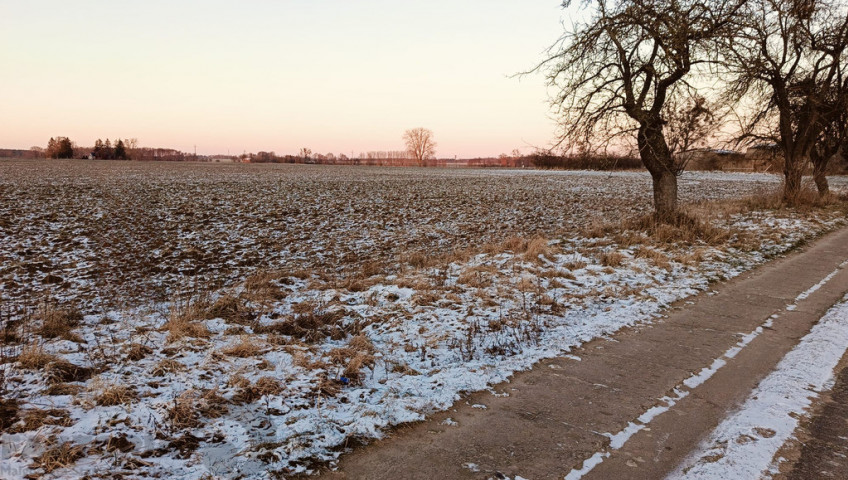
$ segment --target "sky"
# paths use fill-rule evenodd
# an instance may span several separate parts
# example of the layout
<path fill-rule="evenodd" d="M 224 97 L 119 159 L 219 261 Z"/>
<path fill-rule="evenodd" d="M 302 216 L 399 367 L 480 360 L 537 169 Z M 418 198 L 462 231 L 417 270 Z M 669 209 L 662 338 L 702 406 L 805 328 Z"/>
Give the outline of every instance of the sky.
<path fill-rule="evenodd" d="M 142 146 L 164 146 L 204 154 L 270 151 L 287 155 L 306 147 L 317 153 L 353 154 L 374 150 L 403 150 L 402 132 L 416 126 L 433 130 L 439 158 L 490 156 L 549 145 L 556 131 L 542 74 L 517 78 L 513 75 L 531 68 L 543 59 L 545 50 L 563 33 L 561 0 L 434 0 L 413 2 L 393 0 L 166 0 L 0 0 L 0 148 L 44 147 L 51 136 L 68 136 L 79 145 L 92 145 L 97 138 L 137 138 Z"/>

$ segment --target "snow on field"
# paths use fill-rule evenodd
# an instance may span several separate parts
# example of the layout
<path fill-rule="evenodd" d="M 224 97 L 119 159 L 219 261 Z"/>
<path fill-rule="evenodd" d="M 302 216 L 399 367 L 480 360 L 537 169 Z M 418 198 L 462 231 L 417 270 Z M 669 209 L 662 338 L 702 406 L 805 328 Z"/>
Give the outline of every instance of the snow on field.
<path fill-rule="evenodd" d="M 333 461 L 349 446 L 383 436 L 388 428 L 447 408 L 465 392 L 485 390 L 542 359 L 564 354 L 585 341 L 661 315 L 664 306 L 738 274 L 829 229 L 845 225 L 844 215 L 835 211 L 726 214 L 715 222 L 732 233 L 722 242 L 656 243 L 642 233 L 580 235 L 596 211 L 599 218 L 620 218 L 645 209 L 645 175 L 529 172 L 430 172 L 334 169 L 259 169 L 227 167 L 226 174 L 176 166 L 157 174 L 137 165 L 119 175 L 99 165 L 86 175 L 2 179 L 3 206 L 20 214 L 0 225 L 12 241 L 0 249 L 14 263 L 3 268 L 3 301 L 18 302 L 34 292 L 50 292 L 58 301 L 7 313 L 14 332 L 4 354 L 17 359 L 0 364 L 18 414 L 0 437 L 0 474 L 13 479 L 32 474 L 52 478 L 122 475 L 126 478 L 256 478 L 310 470 L 318 462 Z M 690 189 L 710 198 L 724 198 L 774 183 L 774 176 L 685 175 Z M 179 295 L 186 278 L 169 270 L 175 263 L 198 272 L 211 251 L 212 267 L 195 277 L 212 279 L 210 288 Z M 62 192 L 53 211 L 10 205 L 5 199 L 46 199 L 50 191 Z M 123 294 L 155 284 L 167 295 L 159 299 Z M 446 251 L 446 245 L 471 246 L 481 238 L 490 243 L 465 252 Z M 146 224 L 130 202 L 145 204 Z M 43 283 L 38 275 L 62 277 L 62 283 Z M 111 303 L 103 289 L 115 280 Z M 79 299 L 80 313 L 62 300 Z M 125 212 L 130 221 L 114 220 L 115 211 Z M 135 257 L 122 250 L 136 244 Z M 192 244 L 199 253 L 183 257 Z M 91 180 L 105 176 L 104 187 Z"/>
<path fill-rule="evenodd" d="M 848 347 L 848 296 L 842 302 L 830 309 L 793 350 L 788 353 L 771 374 L 763 380 L 740 409 L 725 419 L 689 458 L 667 478 L 684 480 L 688 479 L 769 478 L 774 455 L 790 438 L 816 396 L 832 383 L 834 369 Z"/>

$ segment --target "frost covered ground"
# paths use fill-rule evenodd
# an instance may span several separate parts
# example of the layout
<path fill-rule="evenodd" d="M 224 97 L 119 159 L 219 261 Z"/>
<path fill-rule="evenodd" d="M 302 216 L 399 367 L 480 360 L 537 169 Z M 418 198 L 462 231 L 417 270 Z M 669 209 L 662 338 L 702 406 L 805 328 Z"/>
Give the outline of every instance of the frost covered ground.
<path fill-rule="evenodd" d="M 615 229 L 603 224 L 649 211 L 649 177 L 640 173 L 607 174 L 580 172 L 401 170 L 284 166 L 221 166 L 85 163 L 73 170 L 62 164 L 2 162 L 0 228 L 6 241 L 0 245 L 4 335 L 2 371 L 6 388 L 0 452 L 3 476 L 166 478 L 258 478 L 307 471 L 318 462 L 334 460 L 346 448 L 380 436 L 393 426 L 450 406 L 462 393 L 486 389 L 543 358 L 561 354 L 590 339 L 660 315 L 666 304 L 708 288 L 711 282 L 733 276 L 845 222 L 844 213 L 835 209 L 765 212 L 712 208 L 713 241 L 658 241 L 640 231 Z M 686 200 L 719 200 L 755 193 L 779 182 L 768 175 L 686 174 L 680 190 Z"/>

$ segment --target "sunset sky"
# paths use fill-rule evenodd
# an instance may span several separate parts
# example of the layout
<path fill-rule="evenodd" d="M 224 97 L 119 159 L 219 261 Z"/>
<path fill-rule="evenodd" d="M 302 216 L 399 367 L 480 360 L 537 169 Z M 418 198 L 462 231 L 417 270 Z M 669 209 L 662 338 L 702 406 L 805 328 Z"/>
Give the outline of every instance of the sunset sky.
<path fill-rule="evenodd" d="M 65 135 L 81 145 L 92 145 L 97 138 L 138 138 L 141 145 L 171 147 L 204 154 L 266 150 L 286 155 L 306 146 L 319 153 L 358 153 L 366 150 L 403 150 L 402 135 L 405 129 L 421 126 L 434 130 L 439 157 L 494 156 L 520 147 L 547 146 L 555 131 L 541 74 L 520 79 L 509 77 L 540 62 L 545 49 L 562 33 L 560 0 L 433 0 L 418 3 L 394 0 L 256 0 L 250 1 L 124 0 L 0 0 L 0 148 L 44 147 L 50 136 Z"/>

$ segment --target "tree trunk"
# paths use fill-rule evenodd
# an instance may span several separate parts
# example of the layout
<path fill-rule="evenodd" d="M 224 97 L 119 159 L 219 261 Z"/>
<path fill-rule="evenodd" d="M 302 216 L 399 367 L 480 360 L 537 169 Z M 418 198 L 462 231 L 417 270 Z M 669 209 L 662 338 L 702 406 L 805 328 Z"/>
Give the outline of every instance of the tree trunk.
<path fill-rule="evenodd" d="M 784 169 L 784 186 L 783 199 L 787 204 L 792 205 L 796 204 L 800 195 L 804 163 L 800 157 L 796 156 L 786 155 Z"/>
<path fill-rule="evenodd" d="M 813 165 L 813 177 L 820 197 L 826 197 L 829 193 L 829 185 L 826 174 L 827 166 L 829 158 L 825 155 L 813 153 L 811 154 L 811 158 Z"/>
<path fill-rule="evenodd" d="M 676 174 L 665 171 L 657 175 L 652 175 L 653 181 L 654 203 L 657 217 L 662 220 L 670 220 L 674 219 L 677 213 L 677 193 L 678 187 Z"/>
<path fill-rule="evenodd" d="M 652 175 L 653 186 L 655 215 L 659 221 L 669 222 L 674 220 L 678 214 L 677 191 L 677 169 L 666 141 L 662 129 L 662 121 L 658 118 L 641 122 L 637 137 L 641 161 Z"/>

